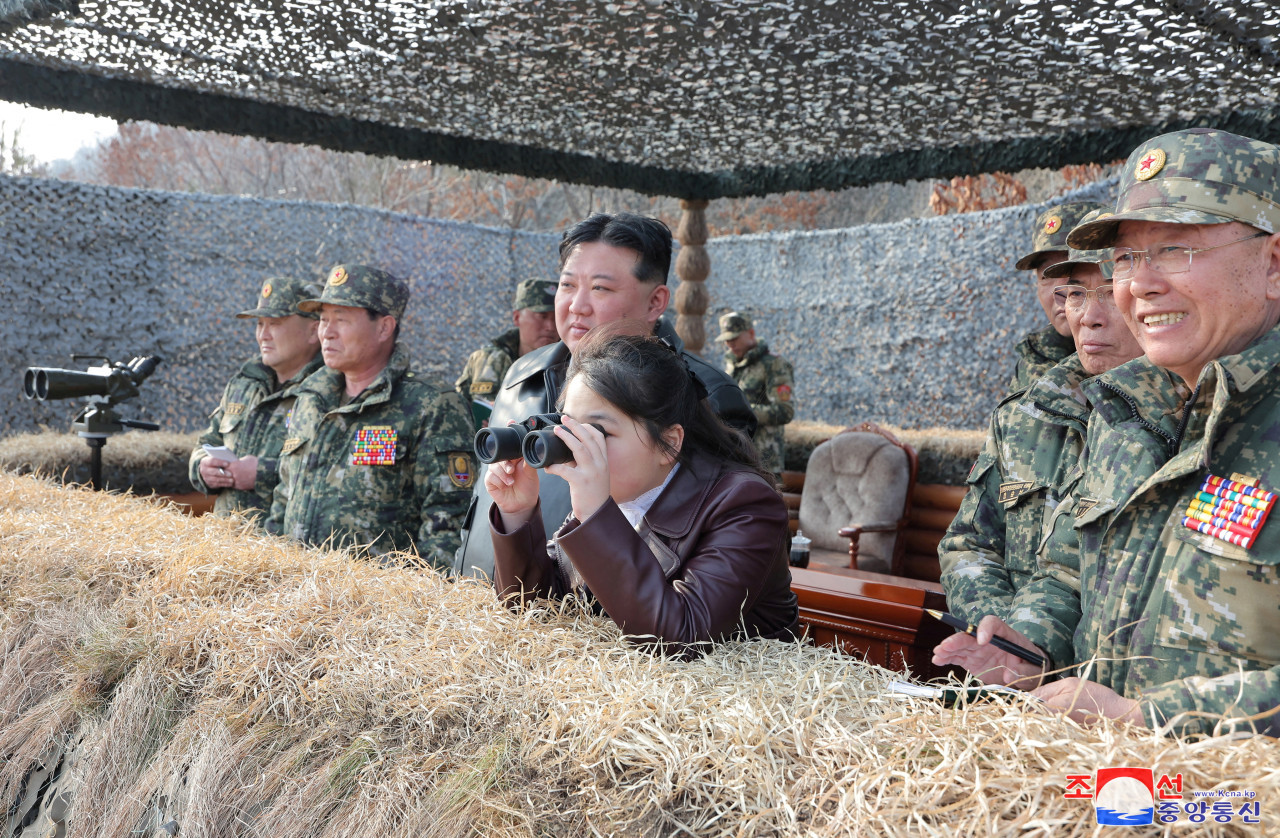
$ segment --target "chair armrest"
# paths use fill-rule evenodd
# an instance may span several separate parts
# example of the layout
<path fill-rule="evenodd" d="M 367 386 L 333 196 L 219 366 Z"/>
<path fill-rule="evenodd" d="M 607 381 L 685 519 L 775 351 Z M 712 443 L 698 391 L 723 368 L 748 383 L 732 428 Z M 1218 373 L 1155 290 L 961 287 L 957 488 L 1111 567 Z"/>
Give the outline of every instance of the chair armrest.
<path fill-rule="evenodd" d="M 897 530 L 905 527 L 906 520 L 904 519 L 897 522 L 889 523 L 858 525 L 841 528 L 838 532 L 839 537 L 846 538 L 851 538 L 859 534 L 866 532 L 888 532 Z"/>
<path fill-rule="evenodd" d="M 841 528 L 838 532 L 839 537 L 850 539 L 849 552 L 850 559 L 849 568 L 857 569 L 858 565 L 859 539 L 861 534 L 868 532 L 887 532 L 902 531 L 908 523 L 907 517 L 892 523 L 882 523 L 850 526 Z"/>

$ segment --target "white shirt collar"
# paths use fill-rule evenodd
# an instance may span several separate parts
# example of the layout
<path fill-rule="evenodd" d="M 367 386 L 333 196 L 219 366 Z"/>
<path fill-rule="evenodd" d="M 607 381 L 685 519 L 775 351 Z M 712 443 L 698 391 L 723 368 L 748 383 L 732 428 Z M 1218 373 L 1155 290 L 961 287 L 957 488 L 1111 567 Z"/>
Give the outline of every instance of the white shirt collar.
<path fill-rule="evenodd" d="M 680 467 L 678 461 L 673 467 L 662 484 L 644 493 L 630 501 L 618 504 L 619 508 L 633 528 L 638 530 L 640 523 L 645 515 L 668 485 Z"/>

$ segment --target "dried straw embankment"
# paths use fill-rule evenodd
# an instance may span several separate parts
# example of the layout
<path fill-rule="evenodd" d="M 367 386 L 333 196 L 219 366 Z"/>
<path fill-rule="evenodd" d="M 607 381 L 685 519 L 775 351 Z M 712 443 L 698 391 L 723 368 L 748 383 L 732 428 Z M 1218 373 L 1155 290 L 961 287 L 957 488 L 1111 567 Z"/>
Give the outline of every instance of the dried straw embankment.
<path fill-rule="evenodd" d="M 227 521 L 189 518 L 145 502 L 0 474 L 0 801 L 16 800 L 52 745 L 77 742 L 61 788 L 68 792 L 67 836 L 123 836 L 171 821 L 182 836 L 592 835 L 1083 835 L 1094 831 L 1090 802 L 1063 799 L 1067 774 L 1126 764 L 1182 773 L 1188 789 L 1234 788 L 1258 791 L 1265 830 L 1278 829 L 1280 759 L 1271 740 L 1180 742 L 1106 727 L 1092 730 L 1000 702 L 957 711 L 884 695 L 891 674 L 824 649 L 770 642 L 727 644 L 691 664 L 661 659 L 627 646 L 608 622 L 557 606 L 511 614 L 480 583 L 449 583 L 432 573 L 378 567 L 252 534 Z M 1194 834 L 1242 831 L 1210 824 Z"/>
<path fill-rule="evenodd" d="M 102 450 L 104 482 L 113 490 L 133 490 L 136 494 L 163 493 L 183 493 L 192 491 L 187 472 L 188 458 L 197 441 L 198 434 L 130 431 L 109 437 Z M 64 431 L 46 431 L 0 437 L 0 469 L 23 474 L 37 474 L 57 477 L 61 482 L 87 484 L 90 479 L 90 449 L 78 435 Z"/>

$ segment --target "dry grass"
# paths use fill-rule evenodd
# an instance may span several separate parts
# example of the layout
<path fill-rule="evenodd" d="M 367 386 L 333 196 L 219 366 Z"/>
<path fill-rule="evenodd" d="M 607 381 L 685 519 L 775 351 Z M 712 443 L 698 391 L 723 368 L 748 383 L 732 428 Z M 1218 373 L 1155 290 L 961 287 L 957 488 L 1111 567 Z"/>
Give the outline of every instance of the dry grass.
<path fill-rule="evenodd" d="M 511 614 L 480 583 L 447 581 L 431 573 L 382 568 L 252 534 L 233 521 L 190 518 L 139 500 L 57 488 L 35 479 L 0 475 L 0 799 L 12 800 L 26 771 L 52 743 L 82 737 L 71 779 L 77 791 L 67 835 L 122 836 L 175 818 L 184 836 L 583 835 L 1082 835 L 1095 833 L 1089 801 L 1062 799 L 1067 775 L 1113 765 L 1146 765 L 1183 776 L 1187 789 L 1233 788 L 1257 791 L 1267 831 L 1279 829 L 1280 757 L 1272 740 L 1186 742 L 1108 727 L 1088 730 L 1011 702 L 955 710 L 885 695 L 889 673 L 824 649 L 769 642 L 730 643 L 691 664 L 657 658 L 626 645 L 610 622 L 558 605 Z M 1178 834 L 1231 834 L 1212 823 L 1197 832 L 1180 825 Z"/>

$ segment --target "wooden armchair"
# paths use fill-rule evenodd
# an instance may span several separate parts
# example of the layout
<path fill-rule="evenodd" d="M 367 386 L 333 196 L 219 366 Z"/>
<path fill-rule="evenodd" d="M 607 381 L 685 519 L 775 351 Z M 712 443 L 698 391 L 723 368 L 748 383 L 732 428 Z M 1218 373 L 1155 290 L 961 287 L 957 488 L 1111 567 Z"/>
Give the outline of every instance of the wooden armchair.
<path fill-rule="evenodd" d="M 811 559 L 820 570 L 823 563 L 832 567 L 838 554 L 847 551 L 847 562 L 842 555 L 838 566 L 902 576 L 905 540 L 900 536 L 908 524 L 911 497 L 916 477 L 917 461 L 915 450 L 872 422 L 845 430 L 815 448 L 808 462 L 799 512 L 799 527 L 812 540 Z"/>

